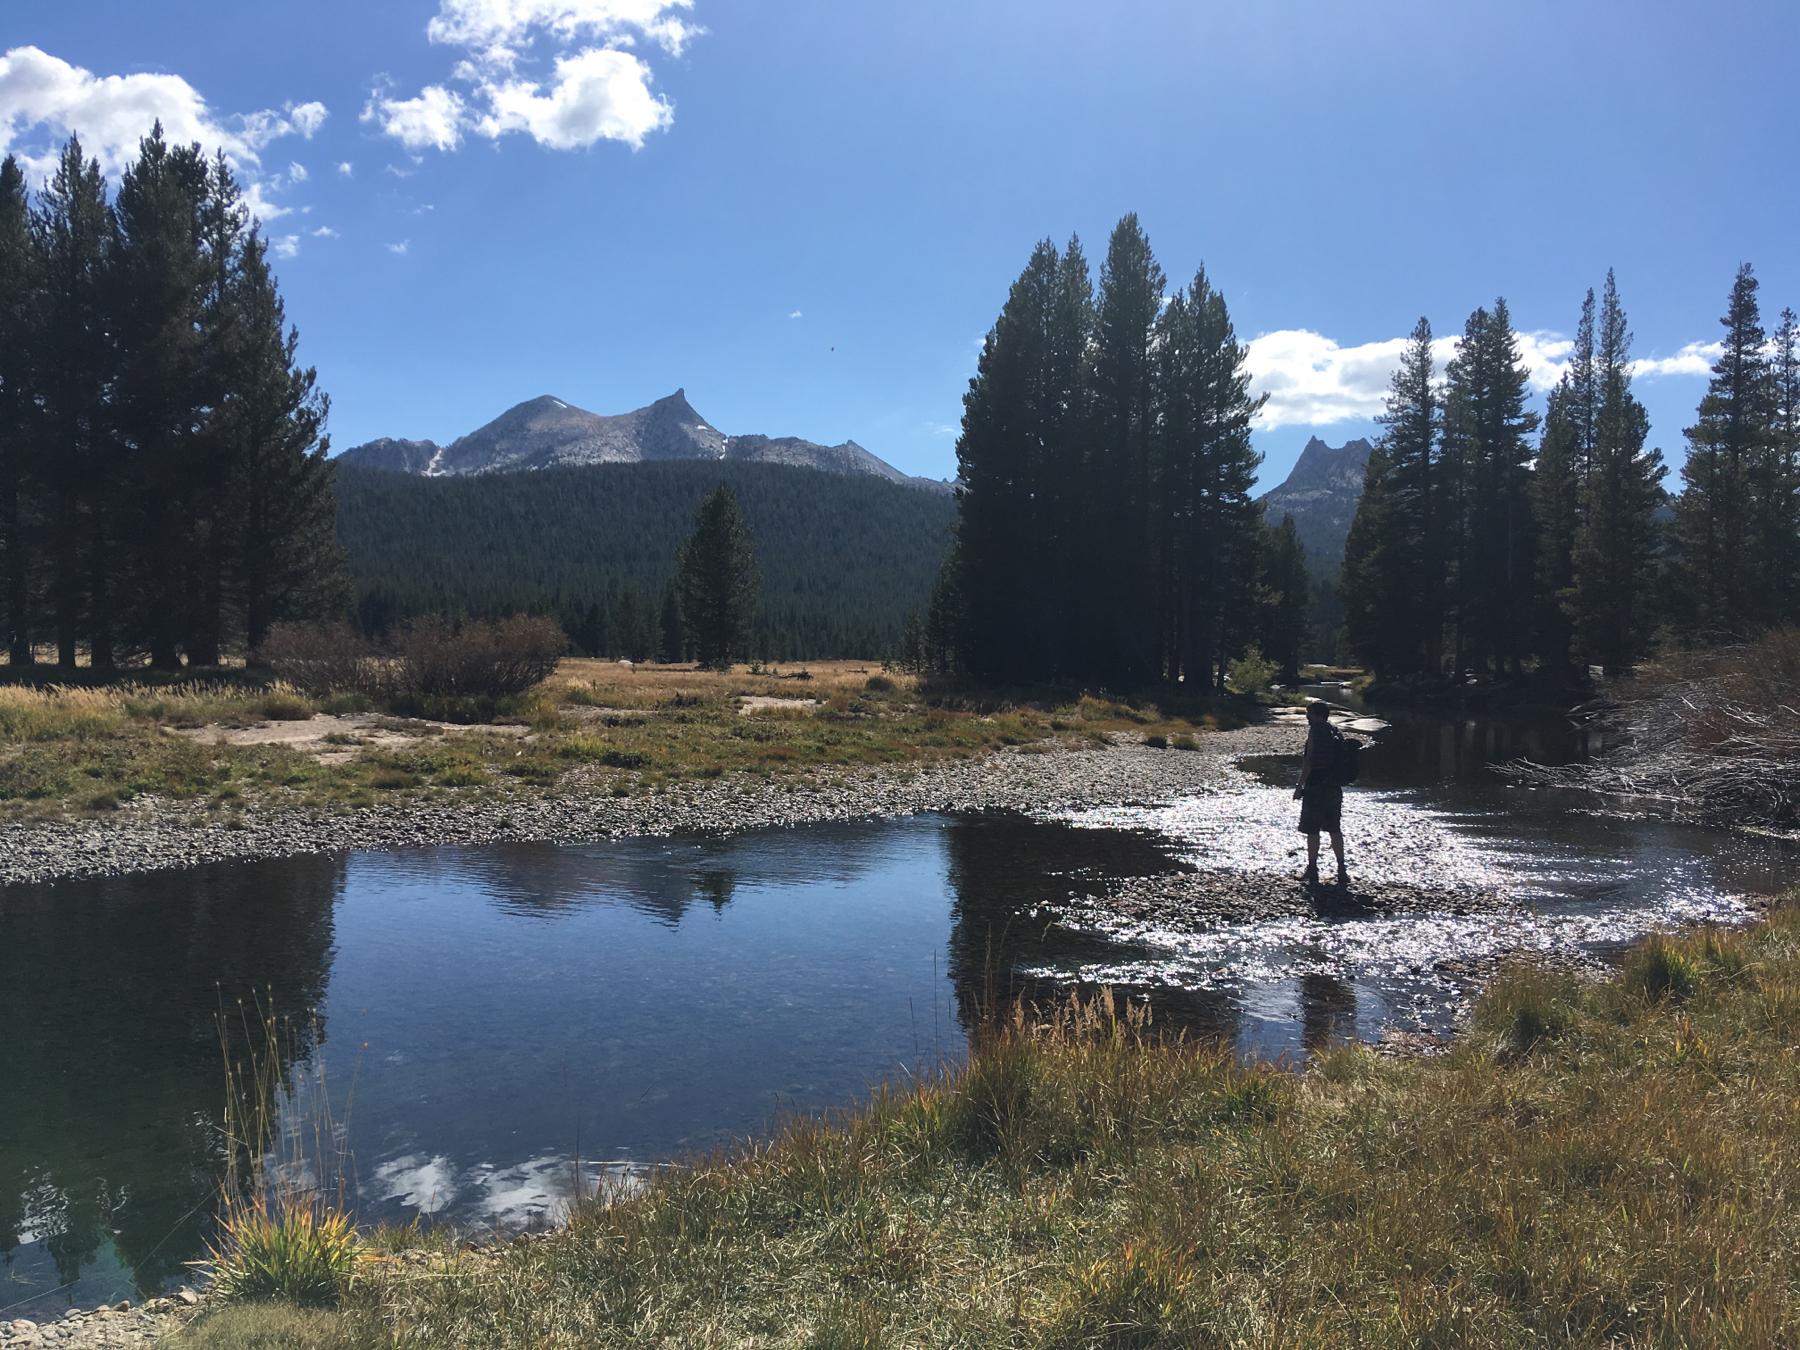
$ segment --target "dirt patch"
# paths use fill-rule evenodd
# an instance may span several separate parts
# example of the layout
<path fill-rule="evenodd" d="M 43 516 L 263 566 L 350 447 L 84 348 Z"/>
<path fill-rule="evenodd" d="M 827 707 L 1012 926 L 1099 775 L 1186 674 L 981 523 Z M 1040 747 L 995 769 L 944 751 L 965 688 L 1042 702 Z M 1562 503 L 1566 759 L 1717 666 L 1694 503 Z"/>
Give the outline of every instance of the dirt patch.
<path fill-rule="evenodd" d="M 739 695 L 739 715 L 747 715 L 758 712 L 771 711 L 785 711 L 808 712 L 819 707 L 819 700 L 811 698 L 800 698 L 765 696 Z"/>
<path fill-rule="evenodd" d="M 237 746 L 280 746 L 315 755 L 322 763 L 340 763 L 353 758 L 365 748 L 385 749 L 403 746 L 424 737 L 482 732 L 525 738 L 530 728 L 515 724 L 460 724 L 424 719 L 400 719 L 374 714 L 331 715 L 318 713 L 309 719 L 265 722 L 245 727 L 211 724 L 195 727 L 165 729 L 171 734 L 181 735 L 209 744 L 227 744 Z"/>

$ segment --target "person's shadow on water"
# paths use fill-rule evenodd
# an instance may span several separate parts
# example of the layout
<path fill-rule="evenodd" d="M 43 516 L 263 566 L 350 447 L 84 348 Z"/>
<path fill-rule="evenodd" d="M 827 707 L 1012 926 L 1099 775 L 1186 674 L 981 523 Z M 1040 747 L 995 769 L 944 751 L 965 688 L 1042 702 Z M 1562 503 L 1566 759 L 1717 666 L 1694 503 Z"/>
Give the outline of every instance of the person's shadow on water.
<path fill-rule="evenodd" d="M 1378 911 L 1373 896 L 1358 893 L 1352 886 L 1319 882 L 1302 882 L 1313 911 L 1321 918 L 1349 918 L 1366 917 Z"/>

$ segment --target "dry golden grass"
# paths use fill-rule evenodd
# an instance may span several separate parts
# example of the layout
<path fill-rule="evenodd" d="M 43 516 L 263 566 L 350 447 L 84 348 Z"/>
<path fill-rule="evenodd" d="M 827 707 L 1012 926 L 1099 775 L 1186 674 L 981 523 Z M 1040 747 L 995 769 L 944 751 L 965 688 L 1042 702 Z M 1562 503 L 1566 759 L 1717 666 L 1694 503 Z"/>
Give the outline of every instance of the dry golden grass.
<path fill-rule="evenodd" d="M 1789 1346 L 1800 1335 L 1800 912 L 1787 908 L 1754 929 L 1652 939 L 1598 986 L 1529 970 L 1502 977 L 1482 1000 L 1473 1030 L 1447 1058 L 1394 1062 L 1353 1046 L 1318 1057 L 1306 1073 L 1244 1066 L 1216 1047 L 1158 1039 L 1140 1023 L 1093 1004 L 1006 1023 L 979 1038 L 968 1066 L 939 1080 L 889 1092 L 840 1120 L 798 1122 L 765 1146 L 663 1172 L 644 1191 L 585 1209 L 548 1241 L 476 1254 L 440 1241 L 424 1264 L 372 1265 L 354 1281 L 338 1314 L 305 1330 L 330 1345 L 709 1346 Z M 226 1308 L 193 1328 L 189 1345 L 235 1345 L 236 1313 Z"/>
<path fill-rule="evenodd" d="M 996 691 L 930 687 L 872 661 L 833 661 L 728 671 L 576 659 L 563 661 L 549 681 L 501 705 L 495 723 L 476 722 L 447 735 L 442 724 L 379 715 L 362 694 L 307 696 L 287 686 L 241 679 L 79 686 L 0 685 L 0 812 L 40 815 L 112 810 L 141 796 L 204 801 L 223 811 L 260 807 L 334 811 L 395 799 L 446 794 L 501 796 L 547 789 L 620 795 L 736 773 L 767 776 L 980 754 L 1003 747 L 1090 742 L 1114 731 L 1176 738 L 1240 719 L 1246 709 L 1228 700 L 1175 710 L 1151 702 L 1102 699 L 1052 690 Z M 355 715 L 353 727 L 327 722 L 310 742 L 169 734 L 247 728 L 275 720 L 301 731 L 316 711 Z"/>

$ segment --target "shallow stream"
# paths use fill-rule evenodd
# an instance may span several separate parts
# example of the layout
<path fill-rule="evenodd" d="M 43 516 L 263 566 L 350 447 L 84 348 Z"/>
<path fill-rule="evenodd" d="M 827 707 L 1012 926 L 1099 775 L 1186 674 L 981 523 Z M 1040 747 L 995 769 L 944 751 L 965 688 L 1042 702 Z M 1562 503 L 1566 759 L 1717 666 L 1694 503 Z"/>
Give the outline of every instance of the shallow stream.
<path fill-rule="evenodd" d="M 1375 736 L 1346 809 L 1351 887 L 1303 889 L 1288 755 L 1246 761 L 1222 790 L 1186 799 L 1042 818 L 983 814 L 824 824 L 732 836 L 430 849 L 233 863 L 131 877 L 0 889 L 0 1319 L 139 1295 L 184 1280 L 201 1247 L 222 1161 L 220 1020 L 249 1005 L 287 1018 L 290 1125 L 312 1121 L 322 1074 L 365 1218 L 435 1217 L 500 1228 L 555 1220 L 582 1175 L 635 1174 L 668 1158 L 764 1133 L 784 1115 L 853 1105 L 872 1088 L 959 1057 L 970 1020 L 992 1000 L 1105 983 L 1152 1002 L 1158 1022 L 1228 1039 L 1249 1056 L 1296 1055 L 1337 1038 L 1447 1029 L 1474 974 L 1519 947 L 1591 958 L 1657 924 L 1743 916 L 1795 874 L 1796 850 L 1657 821 L 1598 814 L 1584 801 L 1502 786 L 1488 766 L 1518 755 L 1559 763 L 1589 752 L 1584 735 L 1560 719 L 1464 719 L 1403 715 Z"/>

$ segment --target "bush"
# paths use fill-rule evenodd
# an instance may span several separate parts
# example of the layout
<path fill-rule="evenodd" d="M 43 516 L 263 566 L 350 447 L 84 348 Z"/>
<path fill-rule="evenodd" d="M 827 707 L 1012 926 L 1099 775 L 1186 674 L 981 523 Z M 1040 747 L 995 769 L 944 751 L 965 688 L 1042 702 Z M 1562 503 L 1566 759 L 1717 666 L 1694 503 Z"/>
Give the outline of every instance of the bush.
<path fill-rule="evenodd" d="M 498 620 L 455 623 L 440 617 L 421 618 L 402 630 L 391 648 L 383 651 L 358 636 L 345 624 L 280 624 L 272 632 L 257 656 L 289 684 L 313 694 L 362 695 L 397 711 L 462 720 L 492 715 L 499 700 L 517 697 L 550 676 L 567 647 L 567 639 L 555 622 L 543 616 L 518 615 Z"/>
<path fill-rule="evenodd" d="M 1242 694 L 1252 694 L 1264 691 L 1273 683 L 1279 669 L 1276 663 L 1266 658 L 1257 644 L 1251 643 L 1237 659 L 1229 663 L 1227 670 L 1227 679 L 1233 689 Z"/>
<path fill-rule="evenodd" d="M 1625 988 L 1652 1002 L 1683 999 L 1695 990 L 1702 972 L 1700 962 L 1678 942 L 1663 934 L 1653 933 L 1628 956 L 1623 969 L 1622 983 Z"/>
<path fill-rule="evenodd" d="M 352 1275 L 359 1256 L 357 1235 L 345 1213 L 318 1203 L 299 1203 L 282 1209 L 259 1197 L 230 1208 L 220 1219 L 220 1241 L 211 1251 L 212 1291 L 223 1300 L 281 1298 L 307 1307 L 335 1303 Z"/>

